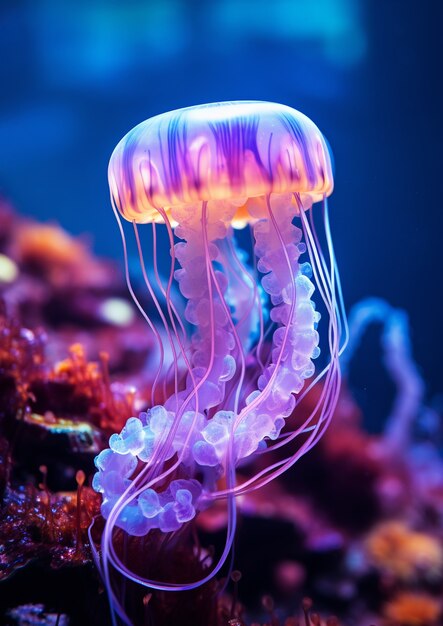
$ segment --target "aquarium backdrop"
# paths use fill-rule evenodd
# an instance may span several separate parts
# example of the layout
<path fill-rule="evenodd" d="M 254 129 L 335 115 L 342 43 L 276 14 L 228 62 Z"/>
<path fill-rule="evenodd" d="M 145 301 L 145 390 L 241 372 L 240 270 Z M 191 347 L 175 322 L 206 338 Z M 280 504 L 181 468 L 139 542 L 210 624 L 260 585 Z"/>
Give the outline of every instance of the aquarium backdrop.
<path fill-rule="evenodd" d="M 55 220 L 74 233 L 91 233 L 96 251 L 120 259 L 118 233 L 110 210 L 106 172 L 110 154 L 121 137 L 136 124 L 153 115 L 184 106 L 214 101 L 253 99 L 281 102 L 302 111 L 315 121 L 329 141 L 334 155 L 336 184 L 331 206 L 334 234 L 348 306 L 365 295 L 379 295 L 409 310 L 417 355 L 433 388 L 437 388 L 442 372 L 440 348 L 443 338 L 440 280 L 442 272 L 440 179 L 441 175 L 442 95 L 441 3 L 431 1 L 309 0 L 196 0 L 59 2 L 55 0 L 15 1 L 2 0 L 0 8 L 1 48 L 0 81 L 0 187 L 20 211 L 47 220 Z"/>
<path fill-rule="evenodd" d="M 109 156 L 119 139 L 136 124 L 153 115 L 184 106 L 214 101 L 253 99 L 281 102 L 302 111 L 314 120 L 329 140 L 334 155 L 336 185 L 331 207 L 337 251 L 348 305 L 369 294 L 381 296 L 409 311 L 415 339 L 415 349 L 430 385 L 436 389 L 442 374 L 440 347 L 443 343 L 440 279 L 443 269 L 440 245 L 442 223 L 439 184 L 441 174 L 442 94 L 441 4 L 433 1 L 307 0 L 182 0 L 103 2 L 11 1 L 3 0 L 0 7 L 1 48 L 0 149 L 0 188 L 23 213 L 58 222 L 73 233 L 91 233 L 96 251 L 117 258 L 121 257 L 117 231 L 110 211 L 106 173 Z"/>
<path fill-rule="evenodd" d="M 109 158 L 117 142 L 135 125 L 152 116 L 188 105 L 235 100 L 261 100 L 286 104 L 308 115 L 324 133 L 333 155 L 335 187 L 329 202 L 331 225 L 347 311 L 363 298 L 376 297 L 387 302 L 378 309 L 379 322 L 388 319 L 391 309 L 402 309 L 409 320 L 412 354 L 425 385 L 425 394 L 439 416 L 443 409 L 443 210 L 441 186 L 443 178 L 443 89 L 442 2 L 428 0 L 151 0 L 0 0 L 0 194 L 18 215 L 57 225 L 92 245 L 94 253 L 123 267 L 122 246 L 109 195 L 107 172 Z M 379 347 L 379 333 L 369 335 L 351 373 L 366 432 L 378 434 L 384 429 L 383 417 L 389 413 L 394 394 Z M 168 263 L 169 249 L 164 248 L 164 264 Z"/>

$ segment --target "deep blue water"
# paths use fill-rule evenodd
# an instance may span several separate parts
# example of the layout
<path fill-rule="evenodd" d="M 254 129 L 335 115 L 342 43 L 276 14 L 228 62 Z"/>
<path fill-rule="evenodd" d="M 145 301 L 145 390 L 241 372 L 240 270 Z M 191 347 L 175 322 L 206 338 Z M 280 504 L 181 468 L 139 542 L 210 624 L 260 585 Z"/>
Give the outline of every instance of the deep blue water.
<path fill-rule="evenodd" d="M 157 2 L 54 1 L 0 1 L 0 189 L 21 212 L 46 220 L 56 220 L 73 233 L 92 232 L 96 251 L 121 259 L 121 249 L 108 198 L 106 167 L 114 145 L 132 126 L 152 115 L 183 106 L 216 100 L 259 99 L 282 102 L 302 111 L 317 123 L 333 147 L 336 169 L 336 188 L 330 203 L 336 249 L 348 306 L 367 295 L 381 296 L 410 313 L 416 359 L 421 364 L 431 392 L 443 388 L 442 205 L 440 186 L 442 178 L 442 4 L 431 0 L 360 0 L 258 0 L 164 0 Z"/>

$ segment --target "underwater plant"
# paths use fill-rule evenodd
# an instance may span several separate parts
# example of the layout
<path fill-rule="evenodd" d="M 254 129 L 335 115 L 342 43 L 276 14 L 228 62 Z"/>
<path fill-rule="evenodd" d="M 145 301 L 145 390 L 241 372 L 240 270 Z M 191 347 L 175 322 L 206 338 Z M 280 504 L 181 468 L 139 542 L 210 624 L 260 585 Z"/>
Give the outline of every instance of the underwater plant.
<path fill-rule="evenodd" d="M 279 104 L 246 101 L 210 104 L 181 109 L 151 118 L 135 127 L 117 144 L 108 167 L 112 203 L 122 237 L 128 287 L 135 302 L 158 341 L 160 360 L 151 391 L 151 408 L 128 420 L 122 431 L 111 436 L 108 447 L 97 456 L 93 487 L 103 495 L 101 510 L 106 522 L 102 536 L 100 567 L 115 610 L 125 620 L 124 611 L 112 588 L 111 567 L 128 579 L 157 590 L 191 590 L 207 582 L 221 569 L 231 551 L 236 525 L 236 497 L 263 486 L 284 472 L 315 445 L 332 419 L 340 388 L 339 356 L 346 342 L 346 326 L 339 278 L 332 244 L 326 199 L 333 190 L 331 159 L 325 139 L 312 121 L 294 109 Z M 132 570 L 114 543 L 117 528 L 134 537 L 145 537 L 149 532 L 177 533 L 202 510 L 221 498 L 227 502 L 228 520 L 224 549 L 207 573 L 198 580 L 158 581 Z M 237 483 L 236 468 L 255 456 L 297 440 L 297 449 L 244 481 Z M 132 224 L 141 272 L 155 316 L 148 312 L 132 286 L 130 257 L 121 216 Z M 320 379 L 324 379 L 312 412 L 292 429 L 285 423 Z M 328 318 L 323 337 L 329 356 L 317 372 L 313 362 L 320 355 L 319 314 L 313 301 L 314 281 Z M 167 282 L 161 283 L 158 223 L 164 224 L 171 259 Z M 139 229 L 139 224 L 147 224 L 152 234 L 152 272 Z M 320 201 L 324 232 L 317 234 L 312 204 Z M 186 306 L 177 298 L 172 286 L 177 285 Z M 307 251 L 309 261 L 300 260 Z M 327 243 L 323 253 L 320 239 Z"/>

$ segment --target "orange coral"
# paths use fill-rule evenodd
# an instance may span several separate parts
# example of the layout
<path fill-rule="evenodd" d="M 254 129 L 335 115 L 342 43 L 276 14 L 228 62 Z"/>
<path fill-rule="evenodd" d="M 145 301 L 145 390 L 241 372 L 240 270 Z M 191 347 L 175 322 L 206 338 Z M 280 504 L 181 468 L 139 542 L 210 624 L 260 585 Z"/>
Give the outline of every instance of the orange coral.
<path fill-rule="evenodd" d="M 397 626 L 430 626 L 436 624 L 438 619 L 441 614 L 441 603 L 428 594 L 415 592 L 401 592 L 385 605 L 384 614 L 390 624 Z"/>
<path fill-rule="evenodd" d="M 71 284 L 93 284 L 97 282 L 101 282 L 105 274 L 104 266 L 95 260 L 85 243 L 72 237 L 59 226 L 47 224 L 43 225 L 31 222 L 24 222 L 17 232 L 15 243 L 17 256 L 22 264 L 35 271 L 41 272 L 55 286 L 65 286 Z"/>
<path fill-rule="evenodd" d="M 31 394 L 29 390 L 33 380 L 42 375 L 44 360 L 44 334 L 41 330 L 34 331 L 21 327 L 17 322 L 7 316 L 2 304 L 0 310 L 0 384 L 2 389 L 1 398 L 0 417 L 6 413 L 15 413 L 24 411 Z M 11 393 L 7 393 L 9 389 Z"/>
<path fill-rule="evenodd" d="M 75 415 L 76 420 L 80 414 L 102 428 L 119 429 L 125 420 L 133 414 L 135 391 L 131 388 L 122 388 L 118 392 L 112 388 L 108 368 L 108 356 L 104 353 L 100 353 L 100 363 L 87 361 L 83 346 L 76 344 L 70 348 L 70 356 L 56 365 L 51 372 L 45 363 L 45 334 L 41 331 L 34 331 L 24 328 L 7 316 L 5 311 L 0 308 L 0 417 L 5 415 L 18 416 L 33 412 L 35 403 L 39 404 L 38 396 L 42 394 L 42 389 L 48 382 L 63 386 L 64 392 L 62 406 L 58 403 L 55 409 L 50 404 L 44 409 L 51 410 L 60 418 L 73 413 L 64 410 L 64 405 L 74 408 L 79 408 Z"/>
<path fill-rule="evenodd" d="M 69 348 L 70 356 L 56 365 L 50 376 L 50 380 L 66 383 L 72 387 L 77 398 L 83 397 L 86 401 L 91 419 L 102 428 L 119 428 L 125 420 L 133 414 L 133 409 L 135 390 L 127 389 L 120 397 L 111 390 L 108 368 L 108 356 L 105 352 L 100 354 L 101 363 L 87 361 L 83 345 L 75 344 Z"/>
<path fill-rule="evenodd" d="M 391 521 L 378 525 L 369 536 L 366 542 L 366 549 L 368 557 L 375 567 L 384 573 L 402 580 L 410 580 L 422 573 L 427 577 L 435 577 L 441 574 L 443 567 L 443 550 L 441 544 L 436 538 L 424 533 L 411 530 L 402 522 Z"/>

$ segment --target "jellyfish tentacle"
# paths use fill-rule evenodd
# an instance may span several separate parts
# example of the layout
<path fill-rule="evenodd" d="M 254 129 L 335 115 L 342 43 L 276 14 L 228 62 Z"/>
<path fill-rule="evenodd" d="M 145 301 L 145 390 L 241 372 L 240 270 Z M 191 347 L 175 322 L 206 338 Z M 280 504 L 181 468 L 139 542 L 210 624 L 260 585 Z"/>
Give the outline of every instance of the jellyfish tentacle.
<path fill-rule="evenodd" d="M 337 316 L 339 327 L 339 334 L 341 342 L 339 350 L 339 356 L 341 356 L 348 345 L 349 337 L 349 329 L 342 288 L 340 275 L 336 259 L 332 237 L 329 217 L 328 200 L 324 196 L 322 206 L 322 212 L 327 244 L 332 270 L 335 277 L 336 291 L 338 297 Z"/>
<path fill-rule="evenodd" d="M 294 454 L 271 465 L 258 473 L 234 489 L 234 494 L 237 496 L 262 487 L 286 471 L 316 444 L 328 426 L 337 403 L 341 380 L 341 376 L 338 358 L 341 350 L 340 341 L 342 328 L 346 328 L 346 318 L 340 319 L 341 310 L 337 305 L 335 297 L 335 282 L 331 272 L 334 272 L 337 277 L 333 251 L 330 246 L 331 242 L 327 237 L 331 270 L 327 268 L 326 262 L 322 265 L 323 275 L 319 269 L 318 265 L 322 257 L 321 250 L 313 249 L 312 242 L 318 243 L 309 229 L 306 216 L 301 214 L 302 225 L 308 245 L 308 250 L 314 273 L 318 282 L 323 280 L 322 291 L 328 299 L 325 304 L 331 314 L 329 322 L 329 339 L 331 355 L 330 363 L 325 367 L 299 397 L 299 402 L 319 379 L 325 376 L 325 381 L 319 399 L 306 421 L 294 431 L 287 434 L 279 441 L 271 445 L 268 449 L 274 450 L 285 445 L 303 433 L 309 435 Z M 233 494 L 228 490 L 223 490 L 210 494 L 215 500 Z M 331 291 L 326 291 L 329 286 Z"/>
<path fill-rule="evenodd" d="M 173 239 L 171 225 L 163 208 L 157 206 L 157 211 L 165 223 L 167 228 L 168 236 L 170 241 L 171 261 L 171 266 L 169 274 L 167 288 L 165 290 L 158 271 L 157 252 L 156 220 L 152 222 L 153 256 L 153 265 L 154 273 L 159 288 L 166 302 L 169 318 L 175 334 L 177 335 L 176 320 L 182 332 L 183 338 L 186 338 L 186 331 L 181 318 L 176 309 L 174 303 L 171 298 L 171 289 L 173 278 L 175 260 L 174 251 L 172 243 Z M 143 181 L 143 167 L 141 163 L 139 167 L 139 172 Z M 149 195 L 149 190 L 145 188 L 145 192 Z"/>
<path fill-rule="evenodd" d="M 271 319 L 279 325 L 273 336 L 273 345 L 270 363 L 258 380 L 258 388 L 247 400 L 248 406 L 238 418 L 236 432 L 239 443 L 237 454 L 239 458 L 247 456 L 256 450 L 259 443 L 265 436 L 274 439 L 278 436 L 286 418 L 292 413 L 295 405 L 294 393 L 300 392 L 306 379 L 313 375 L 314 369 L 311 359 L 318 355 L 318 334 L 315 328 L 319 318 L 310 299 L 314 288 L 307 275 L 310 267 L 297 261 L 304 248 L 300 245 L 301 231 L 291 224 L 295 210 L 286 196 L 268 200 L 269 217 L 259 221 L 254 225 L 255 251 L 258 259 L 258 269 L 263 275 L 262 286 L 269 295 L 273 306 L 270 313 Z M 272 201 L 277 211 L 271 208 Z"/>
<path fill-rule="evenodd" d="M 324 431 L 332 416 L 337 400 L 337 396 L 341 380 L 340 369 L 338 359 L 346 344 L 346 335 L 344 343 L 340 347 L 340 339 L 342 335 L 342 330 L 347 328 L 346 316 L 343 309 L 338 306 L 336 295 L 336 281 L 339 288 L 339 278 L 330 237 L 327 230 L 329 224 L 325 223 L 330 263 L 329 269 L 320 247 L 316 234 L 310 230 L 308 220 L 302 212 L 300 215 L 314 274 L 320 292 L 323 296 L 325 305 L 329 313 L 328 337 L 330 354 L 330 362 L 316 377 L 300 397 L 300 402 L 315 383 L 326 374 L 326 378 L 321 395 L 312 413 L 301 429 L 287 435 L 282 443 L 274 446 L 279 447 L 290 441 L 299 434 L 311 430 L 316 430 L 316 427 L 307 427 L 308 423 L 319 413 L 317 425 Z M 308 450 L 313 446 L 321 435 L 321 433 L 310 443 Z"/>
<path fill-rule="evenodd" d="M 251 274 L 246 259 L 246 255 L 236 245 L 232 228 L 229 229 L 227 238 L 214 242 L 219 251 L 216 263 L 220 265 L 227 279 L 227 288 L 221 301 L 228 317 L 231 318 L 230 326 L 235 339 L 236 351 L 232 355 L 236 360 L 240 360 L 240 374 L 233 377 L 229 383 L 222 408 L 223 410 L 232 409 L 237 414 L 239 405 L 244 403 L 245 387 L 248 383 L 246 379 L 246 361 L 252 348 L 254 339 L 257 334 L 257 325 L 262 328 L 263 315 L 258 297 L 258 288 Z"/>
<path fill-rule="evenodd" d="M 252 351 L 252 355 L 255 355 L 257 363 L 262 373 L 263 373 L 265 366 L 262 360 L 262 354 L 261 354 L 265 338 L 265 315 L 266 309 L 264 303 L 264 295 L 263 290 L 259 291 L 257 288 L 257 305 L 259 313 L 259 331 L 258 340 Z M 252 273 L 251 278 L 256 288 L 259 281 L 259 276 L 257 266 L 257 259 L 254 253 L 252 253 Z M 248 223 L 249 236 L 251 243 L 252 252 L 254 251 L 254 241 L 253 232 L 251 227 Z"/>
<path fill-rule="evenodd" d="M 226 383 L 235 373 L 235 361 L 230 355 L 235 346 L 235 342 L 230 326 L 230 316 L 226 310 L 222 292 L 226 289 L 227 281 L 221 270 L 214 272 L 212 264 L 218 257 L 219 252 L 214 240 L 223 238 L 227 234 L 226 227 L 220 220 L 218 224 L 208 223 L 206 248 L 202 236 L 198 218 L 189 211 L 174 214 L 179 225 L 176 229 L 176 235 L 185 240 L 175 245 L 175 253 L 181 267 L 175 274 L 181 293 L 187 300 L 185 315 L 187 319 L 196 329 L 192 338 L 192 362 L 194 375 L 198 380 L 207 367 L 208 359 L 208 346 L 211 340 L 215 338 L 215 358 L 205 384 L 200 391 L 200 406 L 202 411 L 218 405 L 223 401 Z M 207 311 L 212 298 L 215 314 L 215 333 L 213 337 L 208 321 Z M 197 261 L 207 258 L 210 277 L 206 280 L 202 272 L 203 263 Z M 189 392 L 189 380 L 185 389 L 178 394 L 180 400 Z M 217 284 L 213 283 L 216 277 Z"/>
<path fill-rule="evenodd" d="M 228 373 L 226 369 L 226 343 L 233 341 L 229 332 L 230 319 L 223 296 L 212 266 L 206 226 L 202 220 L 194 219 L 191 226 L 184 221 L 181 234 L 186 237 L 186 242 L 180 248 L 179 260 L 182 266 L 179 283 L 184 295 L 189 296 L 188 305 L 192 303 L 192 296 L 208 299 L 211 323 L 207 324 L 207 308 L 194 320 L 198 329 L 194 341 L 194 352 L 185 389 L 168 399 L 163 406 L 155 406 L 148 413 L 129 420 L 119 435 L 110 438 L 110 448 L 97 457 L 96 463 L 98 470 L 95 479 L 94 487 L 104 495 L 102 509 L 106 518 L 129 483 L 133 467 L 126 474 L 120 457 L 128 454 L 150 465 L 150 471 L 143 476 L 143 482 L 135 478 L 133 487 L 144 483 L 175 454 L 179 454 L 180 462 L 188 466 L 195 461 L 208 468 L 209 478 L 213 467 L 220 464 L 217 455 L 208 456 L 209 447 L 205 443 L 204 432 L 207 422 L 202 412 L 222 401 L 227 377 L 235 374 L 235 363 L 231 357 Z M 147 523 L 140 505 L 132 493 L 117 516 L 114 510 L 111 520 L 134 534 L 144 534 L 151 527 L 158 527 L 162 522 L 163 509 Z M 205 256 L 206 277 L 202 275 L 201 268 L 194 260 L 199 255 Z M 171 504 L 166 493 L 162 498 L 163 506 L 171 513 Z M 112 464 L 119 464 L 122 480 L 118 480 Z M 177 398 L 180 402 L 180 411 L 173 411 Z M 215 282 L 216 297 L 213 296 L 213 282 Z M 211 252 L 214 256 L 216 249 L 214 245 Z"/>
<path fill-rule="evenodd" d="M 259 389 L 248 397 L 247 404 L 235 422 L 233 452 L 237 461 L 251 454 L 265 437 L 277 440 L 285 418 L 291 413 L 295 403 L 293 393 L 302 390 L 304 379 L 313 374 L 311 359 L 318 354 L 316 326 L 319 318 L 310 299 L 314 288 L 306 274 L 310 272 L 310 264 L 300 264 L 298 260 L 305 247 L 300 241 L 302 232 L 291 224 L 294 208 L 282 198 L 273 199 L 274 211 L 268 198 L 269 217 L 256 223 L 255 230 L 258 266 L 263 275 L 262 283 L 272 302 L 271 319 L 279 325 L 274 334 L 270 362 L 258 382 Z M 234 414 L 229 411 L 219 411 L 210 419 L 192 417 L 192 410 L 184 416 L 186 422 L 193 420 L 196 436 L 190 456 L 206 471 L 206 477 L 215 478 L 212 469 L 221 463 L 227 465 L 226 458 Z M 309 426 L 314 414 L 296 431 L 285 436 L 285 442 L 303 432 L 311 434 L 305 446 L 311 447 L 330 418 L 330 398 L 336 388 L 335 367 L 330 367 L 324 390 L 316 412 L 320 411 L 320 417 L 314 426 Z M 331 294 L 334 289 L 333 278 L 328 274 L 324 257 L 312 248 L 318 240 L 309 230 L 306 234 L 308 247 L 329 313 L 333 313 Z M 217 258 L 219 246 L 214 244 L 210 250 L 208 239 L 204 242 L 208 275 L 207 284 L 208 290 L 212 279 L 224 317 L 218 312 L 218 321 L 235 327 L 226 310 L 227 305 L 212 263 Z M 200 230 L 184 219 L 180 235 L 186 231 L 186 245 L 195 252 L 187 258 L 182 247 L 178 255 L 183 270 L 194 270 L 196 250 L 202 241 L 194 235 Z M 199 363 L 195 356 L 202 347 L 201 340 L 205 333 L 205 325 L 201 323 L 200 333 L 194 341 L 193 373 L 197 372 Z M 216 358 L 207 378 L 211 383 L 214 379 L 211 374 L 219 374 Z M 330 345 L 332 353 L 337 351 L 333 338 L 337 333 L 330 330 Z M 225 233 L 219 226 L 211 233 L 221 240 Z M 189 287 L 185 283 L 181 289 L 186 297 Z M 302 370 L 298 381 L 292 374 Z M 173 450 L 177 450 L 177 443 L 170 439 Z M 174 417 L 172 413 L 168 418 L 169 428 Z M 207 402 L 201 405 L 203 411 L 209 408 Z M 192 281 L 192 287 L 198 286 L 198 281 Z M 302 226 L 307 228 L 302 216 Z M 293 388 L 296 381 L 300 388 Z M 176 424 L 174 435 L 179 432 Z M 169 457 L 161 457 L 163 463 Z M 211 297 L 211 308 L 215 304 Z M 192 297 L 187 303 L 192 305 Z"/>
<path fill-rule="evenodd" d="M 160 333 L 139 301 L 133 289 L 129 269 L 129 264 L 126 240 L 124 231 L 118 211 L 115 204 L 113 197 L 111 193 L 111 203 L 115 216 L 122 241 L 124 259 L 125 277 L 126 283 L 131 296 L 136 306 L 149 326 L 155 337 L 157 342 L 160 354 L 159 363 L 156 373 L 154 377 L 151 389 L 151 400 L 155 398 L 155 393 L 163 367 L 165 358 L 165 352 L 163 342 Z"/>
<path fill-rule="evenodd" d="M 305 234 L 313 270 L 318 284 L 324 279 L 328 286 L 328 290 L 319 289 L 319 293 L 324 293 L 327 300 L 325 304 L 330 314 L 329 324 L 330 362 L 317 375 L 303 391 L 299 396 L 298 403 L 302 402 L 304 398 L 319 381 L 326 376 L 322 392 L 314 409 L 301 427 L 291 433 L 286 433 L 279 442 L 270 446 L 268 450 L 274 450 L 291 441 L 301 433 L 311 431 L 315 427 L 308 425 L 314 418 L 320 407 L 324 403 L 327 390 L 332 386 L 338 386 L 340 382 L 340 371 L 338 365 L 338 358 L 342 353 L 346 346 L 348 335 L 347 321 L 341 291 L 340 280 L 333 249 L 328 218 L 326 199 L 324 199 L 324 208 L 323 215 L 330 267 L 327 266 L 326 258 L 321 249 L 318 238 L 315 232 L 315 225 L 309 233 L 309 226 L 304 214 L 300 214 L 303 229 L 307 230 Z M 320 259 L 323 271 L 323 278 L 318 274 L 317 267 L 318 258 Z M 312 225 L 314 222 L 312 214 L 308 222 Z M 329 402 L 333 411 L 333 399 Z M 326 415 L 333 414 L 330 409 Z M 339 297 L 337 302 L 336 291 Z M 315 245 L 312 247 L 312 239 Z"/>
<path fill-rule="evenodd" d="M 174 386 L 176 394 L 178 390 L 178 361 L 177 350 L 171 331 L 159 302 L 150 282 L 146 269 L 144 257 L 139 235 L 137 225 L 133 221 L 133 225 L 137 248 L 139 256 L 142 275 L 150 296 L 157 310 L 166 332 L 173 356 L 173 361 L 175 385 Z M 151 405 L 155 404 L 154 400 L 155 396 L 153 392 L 151 395 Z"/>
<path fill-rule="evenodd" d="M 263 313 L 260 304 L 260 296 L 259 289 L 251 273 L 246 260 L 246 255 L 243 250 L 239 249 L 233 236 L 226 239 L 223 251 L 223 265 L 229 273 L 229 286 L 226 299 L 233 310 L 233 316 L 240 339 L 245 348 L 245 352 L 249 350 L 256 335 L 257 324 L 260 324 L 260 317 Z"/>
<path fill-rule="evenodd" d="M 219 570 L 226 558 L 232 544 L 235 525 L 235 504 L 231 495 L 229 499 L 229 522 L 225 548 L 219 562 L 212 573 L 202 580 L 188 585 L 161 584 L 136 577 L 121 562 L 116 554 L 112 541 L 112 527 L 116 524 L 126 529 L 130 534 L 143 535 L 151 528 L 159 528 L 165 532 L 170 532 L 176 530 L 195 515 L 195 505 L 202 490 L 197 481 L 183 480 L 178 490 L 174 493 L 174 480 L 167 490 L 159 494 L 150 488 L 153 481 L 145 485 L 144 469 L 112 505 L 111 512 L 108 518 L 104 535 L 104 552 L 115 568 L 133 580 L 157 589 L 187 588 L 191 589 L 202 584 Z M 141 455 L 141 442 L 133 437 L 134 432 L 138 433 L 143 429 L 137 418 L 131 418 L 121 435 L 110 442 L 114 453 L 123 454 L 132 451 Z M 206 232 L 204 229 L 203 238 L 205 246 L 208 286 L 211 316 L 211 356 L 207 371 L 214 365 L 214 303 L 212 299 L 212 290 L 209 278 L 213 270 L 208 253 Z M 168 417 L 165 407 L 154 407 L 150 412 L 150 426 L 154 433 L 159 425 L 162 432 L 177 433 L 177 421 L 171 429 L 169 424 L 163 424 Z M 186 429 L 185 441 L 177 461 L 172 468 L 156 478 L 156 483 L 174 469 L 184 460 L 184 449 L 187 445 L 193 431 L 198 432 L 199 428 L 194 414 L 192 427 Z M 96 464 L 99 469 L 109 457 L 111 463 L 117 460 L 108 449 L 96 458 Z M 230 463 L 228 473 L 228 483 L 232 489 L 235 481 L 234 464 Z M 104 492 L 106 487 L 100 480 L 100 471 L 94 478 L 96 490 Z M 141 481 L 143 486 L 130 493 L 132 487 L 138 486 Z M 167 458 L 156 460 L 160 467 Z M 108 477 L 112 475 L 112 468 L 100 468 L 108 470 Z M 132 471 L 131 466 L 125 475 L 129 477 Z M 227 453 L 232 457 L 232 450 Z M 202 383 L 203 378 L 197 385 Z"/>
<path fill-rule="evenodd" d="M 153 265 L 154 275 L 156 278 L 156 282 L 165 300 L 167 313 L 176 342 L 180 349 L 180 354 L 186 364 L 185 352 L 187 339 L 186 330 L 182 320 L 178 313 L 171 296 L 171 292 L 174 275 L 175 261 L 175 253 L 171 226 L 168 218 L 163 209 L 159 208 L 158 210 L 166 225 L 170 246 L 170 254 L 171 258 L 169 274 L 166 289 L 165 289 L 161 280 L 158 268 L 157 255 L 158 248 L 157 243 L 157 238 L 156 223 L 152 222 L 153 248 Z M 171 364 L 174 369 L 174 377 L 176 396 L 178 383 L 177 379 L 178 375 L 178 367 L 177 360 Z M 168 374 L 164 379 L 163 388 L 163 396 L 165 400 L 167 396 L 167 386 L 169 371 Z M 178 331 L 176 319 L 180 328 L 182 334 L 181 338 Z M 178 402 L 176 402 L 176 410 L 178 407 Z"/>
<path fill-rule="evenodd" d="M 162 498 L 167 497 L 166 502 L 162 502 L 156 493 L 150 488 L 150 484 L 137 490 L 131 494 L 130 499 L 134 500 L 138 497 L 137 505 L 143 509 L 143 514 L 150 519 L 160 517 L 164 532 L 176 530 L 180 524 L 190 520 L 195 514 L 192 498 L 192 489 L 188 489 L 191 481 L 182 481 L 183 487 L 177 491 L 186 502 L 185 513 L 179 517 L 180 513 L 177 509 L 177 503 L 171 503 L 168 492 L 161 494 Z M 220 569 L 224 563 L 232 546 L 234 536 L 236 520 L 236 509 L 233 495 L 228 495 L 228 526 L 224 550 L 218 562 L 210 573 L 201 580 L 186 584 L 174 583 L 160 583 L 137 576 L 123 565 L 116 554 L 112 541 L 108 544 L 109 552 L 108 556 L 115 568 L 130 579 L 143 585 L 159 590 L 182 589 L 192 589 L 201 585 L 212 578 Z M 210 372 L 214 359 L 214 310 L 211 284 L 209 279 L 210 273 L 213 277 L 211 261 L 209 257 L 205 225 L 203 225 L 203 237 L 206 255 L 206 266 L 211 316 L 211 358 L 206 371 Z M 233 452 L 232 446 L 228 446 L 227 481 L 230 490 L 234 490 L 235 478 L 235 465 L 232 461 Z M 197 500 L 202 487 L 194 480 L 194 492 L 197 492 Z M 183 460 L 183 452 L 181 452 L 174 468 Z M 192 430 L 189 429 L 186 437 L 185 446 L 189 440 Z M 115 513 L 115 506 L 112 513 L 118 516 L 119 512 Z M 135 478 L 134 483 L 139 482 L 139 477 Z M 164 472 L 160 479 L 168 472 Z M 183 506 L 183 501 L 178 503 Z M 202 213 L 205 215 L 205 208 Z M 164 504 L 163 509 L 160 504 Z"/>

